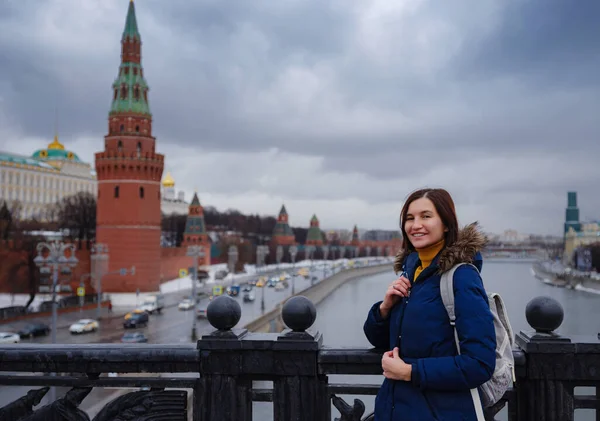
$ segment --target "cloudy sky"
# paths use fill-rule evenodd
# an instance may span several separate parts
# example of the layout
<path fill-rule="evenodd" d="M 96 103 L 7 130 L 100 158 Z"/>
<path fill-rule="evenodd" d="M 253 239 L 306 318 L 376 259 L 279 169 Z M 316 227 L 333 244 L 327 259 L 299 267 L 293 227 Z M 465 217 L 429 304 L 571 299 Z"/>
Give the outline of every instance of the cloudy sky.
<path fill-rule="evenodd" d="M 398 213 L 409 191 L 425 186 L 447 188 L 456 200 L 461 224 L 478 219 L 489 232 L 513 228 L 523 232 L 561 234 L 567 190 L 578 190 L 582 218 L 600 220 L 600 2 L 596 0 L 282 0 L 142 0 L 135 4 L 143 45 L 143 59 L 159 152 L 166 154 L 166 168 L 189 197 L 196 188 L 203 204 L 274 215 L 285 202 L 293 226 L 307 225 L 314 212 L 325 228 L 398 228 Z M 0 149 L 26 154 L 49 143 L 53 135 L 55 106 L 58 110 L 61 141 L 89 162 L 102 147 L 114 82 L 120 61 L 120 40 L 128 5 L 128 0 L 0 0 Z"/>

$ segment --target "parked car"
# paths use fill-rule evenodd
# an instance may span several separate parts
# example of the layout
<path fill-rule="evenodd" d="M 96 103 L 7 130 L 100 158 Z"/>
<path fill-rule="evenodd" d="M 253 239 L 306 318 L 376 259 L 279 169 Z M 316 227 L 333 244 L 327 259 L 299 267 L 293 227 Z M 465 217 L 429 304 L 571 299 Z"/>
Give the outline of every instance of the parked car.
<path fill-rule="evenodd" d="M 178 309 L 181 310 L 188 310 L 193 309 L 194 304 L 192 299 L 187 298 L 183 300 L 178 304 Z"/>
<path fill-rule="evenodd" d="M 146 327 L 149 321 L 149 316 L 147 312 L 143 312 L 141 313 L 136 313 L 127 319 L 125 319 L 123 324 L 124 328 Z"/>
<path fill-rule="evenodd" d="M 148 340 L 146 336 L 141 332 L 132 332 L 130 333 L 126 333 L 122 336 L 121 341 L 121 342 L 126 343 L 144 343 L 148 342 Z"/>
<path fill-rule="evenodd" d="M 10 332 L 0 332 L 0 343 L 6 344 L 7 343 L 18 343 L 20 342 L 20 338 L 19 334 Z"/>
<path fill-rule="evenodd" d="M 91 319 L 81 319 L 75 323 L 70 326 L 69 330 L 71 334 L 78 334 L 92 332 L 98 331 L 99 325 L 98 321 Z"/>
<path fill-rule="evenodd" d="M 31 338 L 37 336 L 43 336 L 47 335 L 50 331 L 50 327 L 43 323 L 34 322 L 36 323 L 30 323 L 26 325 L 19 329 L 18 333 L 21 338 Z"/>

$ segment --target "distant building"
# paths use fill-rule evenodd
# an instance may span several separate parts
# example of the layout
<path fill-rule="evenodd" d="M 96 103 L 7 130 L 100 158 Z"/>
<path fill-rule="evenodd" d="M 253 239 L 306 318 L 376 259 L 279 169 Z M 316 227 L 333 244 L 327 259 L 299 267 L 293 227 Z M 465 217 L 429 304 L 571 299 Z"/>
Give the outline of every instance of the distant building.
<path fill-rule="evenodd" d="M 169 172 L 167 173 L 161 184 L 161 213 L 166 215 L 175 214 L 182 214 L 180 215 L 188 214 L 188 209 L 189 205 L 185 200 L 185 194 L 183 191 L 179 191 L 176 198 L 175 181 Z"/>
<path fill-rule="evenodd" d="M 600 242 L 600 224 L 598 221 L 588 222 L 581 222 L 579 218 L 579 210 L 577 206 L 577 196 L 576 192 L 568 192 L 568 201 L 566 211 L 564 227 L 565 232 L 564 239 L 565 244 L 563 257 L 565 261 L 571 261 L 573 254 L 577 248 L 595 243 Z"/>
<path fill-rule="evenodd" d="M 568 201 L 567 206 L 565 213 L 564 233 L 566 234 L 572 228 L 576 232 L 580 231 L 581 227 L 579 219 L 579 209 L 577 205 L 577 192 L 568 192 L 567 197 Z"/>
<path fill-rule="evenodd" d="M 514 244 L 521 243 L 529 241 L 529 235 L 520 233 L 516 230 L 512 229 L 509 229 L 504 231 L 501 235 L 497 237 L 497 241 L 504 243 L 510 243 Z"/>
<path fill-rule="evenodd" d="M 363 241 L 377 241 L 375 242 L 389 241 L 402 238 L 399 230 L 369 230 L 364 233 L 362 237 Z"/>
<path fill-rule="evenodd" d="M 6 152 L 0 152 L 0 200 L 5 200 L 9 205 L 17 201 L 21 204 L 20 219 L 32 219 L 45 220 L 48 208 L 65 197 L 82 192 L 88 192 L 96 196 L 97 192 L 96 174 L 91 165 L 80 160 L 77 154 L 65 148 L 56 135 L 53 141 L 44 149 L 37 150 L 30 157 Z"/>

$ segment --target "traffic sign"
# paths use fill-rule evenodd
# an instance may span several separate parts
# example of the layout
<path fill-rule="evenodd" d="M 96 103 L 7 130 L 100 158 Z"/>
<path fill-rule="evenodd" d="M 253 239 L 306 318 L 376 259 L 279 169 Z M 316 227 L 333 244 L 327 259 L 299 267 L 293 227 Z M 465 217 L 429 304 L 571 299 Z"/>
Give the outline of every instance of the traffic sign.
<path fill-rule="evenodd" d="M 85 296 L 85 288 L 83 287 L 78 287 L 77 290 L 77 296 L 81 297 Z"/>
<path fill-rule="evenodd" d="M 179 277 L 182 278 L 188 276 L 188 272 L 189 273 L 187 269 L 183 268 L 179 270 Z"/>

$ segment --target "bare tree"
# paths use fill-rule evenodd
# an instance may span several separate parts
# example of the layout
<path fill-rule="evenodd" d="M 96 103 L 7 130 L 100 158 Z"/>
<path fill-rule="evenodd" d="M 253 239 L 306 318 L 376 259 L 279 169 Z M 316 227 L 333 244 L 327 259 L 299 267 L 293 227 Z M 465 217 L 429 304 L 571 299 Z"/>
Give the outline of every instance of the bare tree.
<path fill-rule="evenodd" d="M 60 229 L 68 229 L 70 237 L 79 241 L 88 240 L 94 240 L 96 233 L 96 200 L 93 194 L 86 192 L 81 192 L 64 198 L 55 206 L 56 220 Z"/>
<path fill-rule="evenodd" d="M 11 211 L 8 206 L 7 202 L 3 201 L 0 207 L 0 239 L 4 240 L 8 240 L 11 233 L 14 229 L 15 222 Z"/>
<path fill-rule="evenodd" d="M 164 240 L 164 246 L 171 247 L 179 247 L 182 243 L 187 219 L 187 215 L 183 214 L 177 214 L 173 213 L 169 215 L 163 214 L 161 220 L 161 228 Z"/>

